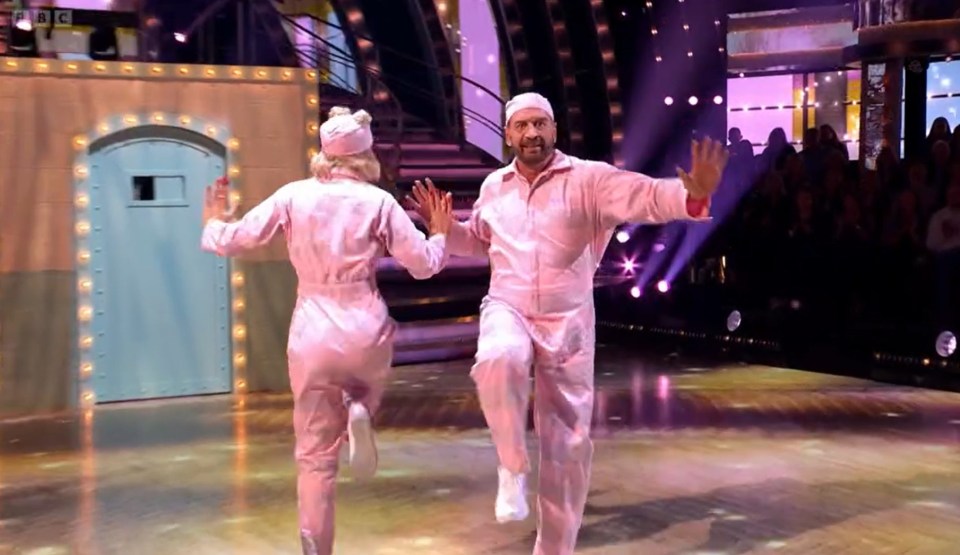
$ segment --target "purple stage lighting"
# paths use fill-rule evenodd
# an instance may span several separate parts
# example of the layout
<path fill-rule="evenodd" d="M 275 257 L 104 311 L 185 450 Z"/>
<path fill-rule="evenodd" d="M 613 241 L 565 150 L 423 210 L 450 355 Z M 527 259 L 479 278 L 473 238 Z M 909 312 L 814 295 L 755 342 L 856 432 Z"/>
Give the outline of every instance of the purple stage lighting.
<path fill-rule="evenodd" d="M 664 280 L 660 280 L 657 284 L 657 290 L 662 293 L 666 293 L 669 291 L 670 287 L 668 282 Z"/>
<path fill-rule="evenodd" d="M 936 351 L 940 356 L 945 358 L 953 355 L 957 347 L 957 338 L 951 331 L 943 331 L 938 337 L 936 343 Z"/>

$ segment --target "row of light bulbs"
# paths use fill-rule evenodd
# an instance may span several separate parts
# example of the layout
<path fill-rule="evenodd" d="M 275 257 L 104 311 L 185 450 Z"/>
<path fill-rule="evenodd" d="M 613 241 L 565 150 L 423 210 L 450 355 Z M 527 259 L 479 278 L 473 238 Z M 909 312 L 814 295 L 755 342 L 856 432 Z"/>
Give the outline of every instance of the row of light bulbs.
<path fill-rule="evenodd" d="M 688 103 L 692 106 L 698 105 L 700 99 L 696 96 L 690 96 L 688 99 Z M 721 95 L 715 95 L 713 99 L 714 104 L 718 105 L 722 104 L 724 99 Z M 665 105 L 670 106 L 676 102 L 672 96 L 668 96 L 664 98 Z"/>
<path fill-rule="evenodd" d="M 136 62 L 105 62 L 50 60 L 39 60 L 31 62 L 16 58 L 2 58 L 0 69 L 14 72 L 26 70 L 36 73 L 51 73 L 60 72 L 70 74 L 79 74 L 84 71 L 100 75 L 117 75 L 125 77 L 168 77 L 191 78 L 201 77 L 207 79 L 222 77 L 237 79 L 252 78 L 256 80 L 292 82 L 301 74 L 306 81 L 313 83 L 319 79 L 319 72 L 313 69 L 303 70 L 268 68 L 254 68 L 236 67 L 228 68 L 213 66 L 180 65 L 175 67 L 170 64 L 148 64 Z"/>

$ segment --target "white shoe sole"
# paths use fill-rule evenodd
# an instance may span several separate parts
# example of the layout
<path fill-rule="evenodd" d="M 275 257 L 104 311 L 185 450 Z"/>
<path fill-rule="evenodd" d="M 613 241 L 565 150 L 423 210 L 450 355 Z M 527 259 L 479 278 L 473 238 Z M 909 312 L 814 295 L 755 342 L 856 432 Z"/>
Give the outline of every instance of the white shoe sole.
<path fill-rule="evenodd" d="M 369 417 L 351 418 L 348 425 L 351 474 L 358 479 L 368 479 L 375 475 L 378 463 L 378 458 L 371 421 Z"/>
<path fill-rule="evenodd" d="M 498 512 L 496 514 L 496 519 L 498 523 L 503 524 L 511 522 L 524 521 L 529 515 L 529 508 L 525 505 L 520 511 L 516 511 L 505 514 Z"/>

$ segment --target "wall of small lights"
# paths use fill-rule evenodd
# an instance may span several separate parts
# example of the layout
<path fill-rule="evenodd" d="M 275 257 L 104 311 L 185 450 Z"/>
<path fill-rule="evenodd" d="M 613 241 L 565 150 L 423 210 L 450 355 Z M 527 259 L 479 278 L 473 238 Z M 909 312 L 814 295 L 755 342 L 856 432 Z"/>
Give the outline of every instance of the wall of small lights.
<path fill-rule="evenodd" d="M 93 307 L 92 295 L 95 289 L 94 274 L 91 268 L 91 223 L 89 149 L 94 142 L 122 130 L 145 125 L 160 125 L 180 128 L 210 137 L 226 147 L 226 171 L 231 183 L 231 198 L 239 204 L 243 187 L 240 157 L 241 141 L 231 135 L 226 124 L 190 114 L 158 112 L 118 114 L 104 119 L 86 133 L 73 137 L 72 146 L 75 154 L 73 170 L 75 268 L 76 272 L 76 342 L 77 404 L 86 411 L 96 403 L 96 393 L 91 382 L 96 366 L 94 324 L 97 316 Z M 319 125 L 318 71 L 288 68 L 205 66 L 137 63 L 8 58 L 0 57 L 0 75 L 47 75 L 68 77 L 128 79 L 133 80 L 188 80 L 212 82 L 251 82 L 300 84 L 303 92 L 303 101 L 309 115 L 303 127 L 307 148 L 304 168 L 317 152 Z M 246 279 L 243 263 L 232 258 L 229 262 L 229 276 L 231 297 L 232 375 L 235 394 L 242 395 L 247 392 L 247 323 L 245 317 L 246 301 L 244 287 Z"/>

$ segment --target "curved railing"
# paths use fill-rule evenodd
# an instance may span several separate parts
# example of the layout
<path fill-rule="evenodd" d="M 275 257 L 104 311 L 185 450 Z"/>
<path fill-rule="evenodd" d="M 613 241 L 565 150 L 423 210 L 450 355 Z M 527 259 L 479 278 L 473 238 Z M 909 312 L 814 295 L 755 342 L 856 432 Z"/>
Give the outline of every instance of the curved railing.
<path fill-rule="evenodd" d="M 915 21 L 932 21 L 956 18 L 959 11 L 946 0 L 940 0 L 940 4 L 921 5 L 912 0 L 859 0 L 856 4 L 856 28 L 863 28 Z"/>
<path fill-rule="evenodd" d="M 449 69 L 441 68 L 433 64 L 429 64 L 423 60 L 387 46 L 379 43 L 375 43 L 380 50 L 389 52 L 394 55 L 433 71 L 437 72 L 444 76 L 451 76 L 455 79 L 469 84 L 481 90 L 495 99 L 502 105 L 506 102 L 495 92 L 478 82 Z M 311 14 L 305 14 L 303 15 L 321 24 L 332 28 L 338 30 L 346 32 L 351 32 L 340 25 L 335 24 Z M 363 35 L 354 35 L 355 39 L 360 39 L 374 42 L 373 38 Z M 292 24 L 296 24 L 292 17 L 281 13 L 281 17 Z"/>
<path fill-rule="evenodd" d="M 474 80 L 447 69 L 443 69 L 401 52 L 379 44 L 377 47 L 431 70 L 453 77 L 458 80 L 473 86 L 494 98 L 499 104 L 504 105 L 505 101 L 497 94 Z M 357 64 L 351 55 L 338 48 L 334 47 L 337 53 L 329 58 L 368 75 L 376 74 L 378 77 L 383 75 L 379 69 Z M 480 113 L 461 105 L 461 112 L 502 137 L 503 132 L 499 124 Z M 412 93 L 424 99 L 435 101 L 446 101 L 447 99 L 411 83 L 401 80 L 394 80 L 399 84 Z M 311 29 L 302 25 L 290 16 L 280 13 L 281 17 L 290 25 L 329 47 L 333 46 L 324 38 Z M 349 31 L 343 27 L 312 15 L 304 15 L 315 21 L 341 31 Z M 370 37 L 358 35 L 354 38 L 373 41 Z"/>

